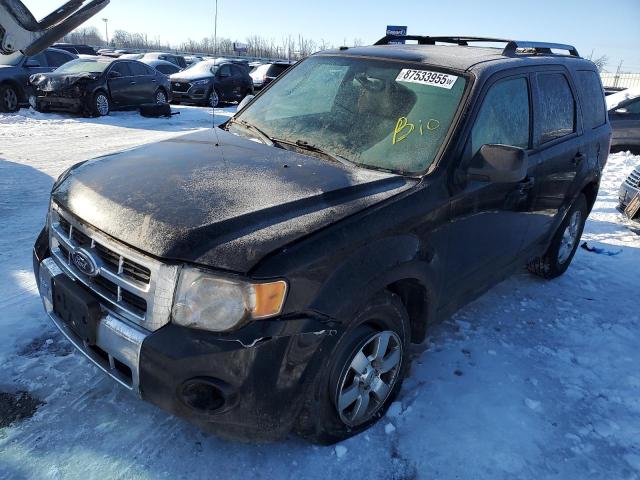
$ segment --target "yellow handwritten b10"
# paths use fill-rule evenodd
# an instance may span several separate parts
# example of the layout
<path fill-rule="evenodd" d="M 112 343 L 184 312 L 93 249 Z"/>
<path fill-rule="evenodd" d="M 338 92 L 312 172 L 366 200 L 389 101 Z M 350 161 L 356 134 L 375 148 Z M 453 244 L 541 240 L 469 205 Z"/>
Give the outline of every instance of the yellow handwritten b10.
<path fill-rule="evenodd" d="M 415 124 L 409 122 L 408 118 L 403 116 L 404 117 L 399 117 L 394 129 L 392 140 L 392 144 L 394 145 L 406 139 L 415 129 Z M 430 131 L 436 130 L 440 126 L 440 122 L 435 119 L 429 119 L 424 126 Z M 420 120 L 420 125 L 419 132 L 421 136 L 424 135 L 424 130 L 422 120 Z"/>

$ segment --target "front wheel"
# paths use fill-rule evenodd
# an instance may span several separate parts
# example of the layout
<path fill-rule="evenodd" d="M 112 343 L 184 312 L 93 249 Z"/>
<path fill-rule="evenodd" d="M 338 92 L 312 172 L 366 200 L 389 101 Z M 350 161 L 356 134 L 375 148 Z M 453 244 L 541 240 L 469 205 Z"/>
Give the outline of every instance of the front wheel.
<path fill-rule="evenodd" d="M 91 113 L 95 116 L 107 116 L 110 112 L 110 100 L 108 96 L 105 92 L 99 91 L 93 96 L 92 107 L 92 111 Z"/>
<path fill-rule="evenodd" d="M 568 268 L 579 245 L 588 214 L 588 209 L 586 199 L 581 193 L 569 210 L 565 218 L 556 232 L 547 250 L 544 255 L 535 259 L 529 263 L 528 268 L 530 272 L 547 279 L 555 278 L 563 274 Z"/>
<path fill-rule="evenodd" d="M 156 104 L 164 104 L 168 102 L 167 94 L 162 89 L 158 89 L 155 94 L 155 100 Z"/>
<path fill-rule="evenodd" d="M 341 441 L 365 430 L 382 417 L 398 393 L 410 362 L 408 353 L 409 335 L 409 317 L 398 296 L 387 291 L 382 291 L 360 310 L 332 353 L 324 360 L 326 364 L 318 375 L 313 389 L 307 395 L 307 399 L 297 421 L 296 432 L 313 442 L 326 445 Z"/>
<path fill-rule="evenodd" d="M 212 89 L 208 99 L 208 105 L 213 108 L 217 108 L 220 104 L 220 97 L 218 93 L 215 89 Z"/>
<path fill-rule="evenodd" d="M 0 86 L 0 112 L 14 112 L 18 111 L 19 107 L 19 97 L 16 88 L 10 85 Z"/>

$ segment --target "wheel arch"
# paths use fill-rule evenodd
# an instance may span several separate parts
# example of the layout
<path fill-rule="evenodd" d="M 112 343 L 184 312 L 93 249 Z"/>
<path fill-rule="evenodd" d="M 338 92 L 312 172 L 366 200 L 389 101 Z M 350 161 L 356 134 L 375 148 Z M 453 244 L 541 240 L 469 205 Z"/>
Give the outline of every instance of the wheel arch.
<path fill-rule="evenodd" d="M 16 80 L 11 78 L 6 78 L 8 79 L 0 80 L 0 86 L 8 85 L 16 89 L 18 97 L 18 101 L 21 103 L 27 102 L 27 97 L 26 92 L 22 85 Z"/>

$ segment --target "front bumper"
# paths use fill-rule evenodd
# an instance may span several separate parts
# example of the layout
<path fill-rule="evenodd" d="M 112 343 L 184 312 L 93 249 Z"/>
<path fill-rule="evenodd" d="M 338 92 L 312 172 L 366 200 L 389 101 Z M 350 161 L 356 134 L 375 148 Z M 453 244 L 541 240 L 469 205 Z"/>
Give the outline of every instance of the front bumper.
<path fill-rule="evenodd" d="M 57 276 L 65 274 L 51 257 L 46 245 L 47 236 L 43 231 L 34 249 L 34 267 L 45 311 L 62 334 L 95 365 L 122 386 L 167 411 L 185 418 L 203 428 L 228 437 L 246 439 L 270 439 L 282 437 L 289 431 L 299 412 L 307 390 L 314 383 L 327 355 L 339 337 L 338 325 L 324 317 L 311 315 L 294 318 L 266 320 L 252 323 L 232 334 L 220 334 L 168 324 L 153 333 L 134 325 L 112 312 L 107 312 L 99 322 L 95 346 L 86 345 L 53 310 L 52 286 Z M 202 405 L 202 398 L 193 401 L 193 386 L 207 385 L 221 400 L 214 405 Z"/>
<path fill-rule="evenodd" d="M 618 195 L 619 205 L 619 210 L 624 211 L 628 204 L 640 190 L 640 188 L 635 188 L 630 185 L 625 181 L 620 187 Z"/>
<path fill-rule="evenodd" d="M 61 97 L 51 96 L 39 96 L 35 98 L 35 106 L 38 111 L 49 110 L 54 111 L 77 112 L 82 111 L 85 105 L 84 99 L 80 98 Z"/>

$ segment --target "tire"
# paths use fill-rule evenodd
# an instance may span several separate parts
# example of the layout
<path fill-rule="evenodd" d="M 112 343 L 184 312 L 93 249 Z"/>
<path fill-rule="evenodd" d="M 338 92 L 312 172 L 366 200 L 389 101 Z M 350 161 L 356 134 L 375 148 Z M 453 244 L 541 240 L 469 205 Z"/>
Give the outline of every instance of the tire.
<path fill-rule="evenodd" d="M 109 95 L 103 91 L 99 91 L 94 94 L 92 99 L 91 110 L 92 115 L 97 117 L 109 115 L 111 109 L 111 105 Z"/>
<path fill-rule="evenodd" d="M 158 104 L 164 104 L 168 103 L 168 98 L 166 93 L 163 89 L 159 89 L 155 91 L 154 100 L 157 105 Z"/>
<path fill-rule="evenodd" d="M 532 273 L 546 279 L 553 279 L 565 273 L 571 262 L 579 245 L 588 213 L 587 201 L 584 195 L 580 194 L 571 207 L 555 234 L 547 250 L 543 256 L 534 259 L 528 265 L 528 270 Z"/>
<path fill-rule="evenodd" d="M 358 312 L 332 352 L 327 358 L 306 398 L 294 428 L 299 435 L 313 443 L 328 445 L 338 442 L 364 431 L 382 417 L 399 392 L 410 363 L 409 352 L 409 317 L 398 296 L 387 291 L 382 291 Z M 382 355 L 375 355 L 379 346 L 383 345 L 387 341 Z"/>
<path fill-rule="evenodd" d="M 11 85 L 4 85 L 0 87 L 0 112 L 10 113 L 18 111 L 20 106 L 19 101 L 19 93 L 15 87 Z"/>
<path fill-rule="evenodd" d="M 220 106 L 221 102 L 221 98 L 219 94 L 216 89 L 212 89 L 210 93 L 207 101 L 207 105 L 212 108 L 216 108 Z"/>

